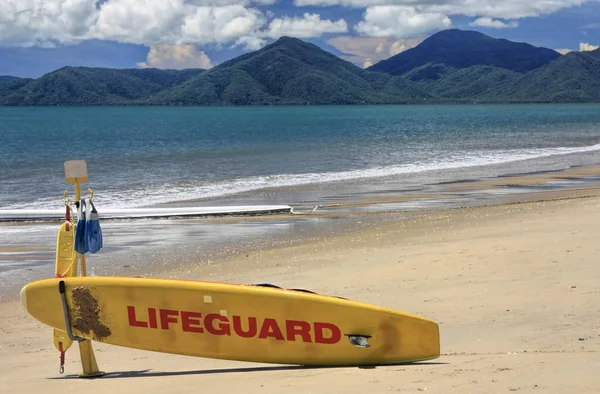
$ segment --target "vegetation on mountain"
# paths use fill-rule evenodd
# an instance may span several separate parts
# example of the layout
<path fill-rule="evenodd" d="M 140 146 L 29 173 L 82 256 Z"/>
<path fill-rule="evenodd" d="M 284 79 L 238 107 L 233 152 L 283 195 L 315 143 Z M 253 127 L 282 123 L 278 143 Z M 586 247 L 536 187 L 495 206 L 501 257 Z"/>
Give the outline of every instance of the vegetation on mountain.
<path fill-rule="evenodd" d="M 490 38 L 479 33 L 452 30 L 436 34 L 417 47 L 391 58 L 398 66 L 398 59 L 403 59 L 403 63 L 391 71 L 404 70 L 400 76 L 365 70 L 313 45 L 294 38 L 284 37 L 260 50 L 235 58 L 209 70 L 108 69 L 77 67 L 65 67 L 33 80 L 0 76 L 0 105 L 252 105 L 287 104 L 371 104 L 455 102 L 600 102 L 600 50 L 588 52 L 572 52 L 563 56 L 551 50 Z"/>
<path fill-rule="evenodd" d="M 499 89 L 497 93 L 504 101 L 511 102 L 600 102 L 600 51 L 596 50 L 592 52 L 571 52 L 541 68 L 532 71 L 522 76 L 513 82 Z"/>
<path fill-rule="evenodd" d="M 7 105 L 114 105 L 125 104 L 134 99 L 145 97 L 175 85 L 180 84 L 204 71 L 199 69 L 181 70 L 133 69 L 116 69 L 73 67 L 64 67 L 34 80 L 27 80 L 23 85 L 22 80 L 12 81 L 3 93 L 0 89 L 0 104 Z"/>
<path fill-rule="evenodd" d="M 497 92 L 502 89 L 508 84 L 512 84 L 523 75 L 519 73 L 505 69 L 491 66 L 474 66 L 462 69 L 455 69 L 447 67 L 443 65 L 436 65 L 435 69 L 438 70 L 438 74 L 443 74 L 443 77 L 436 79 L 421 78 L 417 86 L 437 97 L 447 99 L 473 101 L 471 100 L 495 101 Z M 410 77 L 414 78 L 412 71 Z"/>
<path fill-rule="evenodd" d="M 13 81 L 21 79 L 22 78 L 11 76 L 1 76 L 0 74 L 0 84 L 2 84 Z"/>
<path fill-rule="evenodd" d="M 456 29 L 449 29 L 437 33 L 428 38 L 416 47 L 400 53 L 388 59 L 382 61 L 368 68 L 369 71 L 382 72 L 393 75 L 400 75 L 427 64 L 442 64 L 454 68 L 465 68 L 480 65 L 485 65 L 508 69 L 512 71 L 524 73 L 542 66 L 562 56 L 557 52 L 546 48 L 540 48 L 524 43 L 518 43 L 503 39 L 496 39 L 475 31 L 464 31 Z"/>
<path fill-rule="evenodd" d="M 410 81 L 394 82 L 395 78 L 387 75 L 370 73 L 315 46 L 294 38 L 284 37 L 256 52 L 244 55 L 226 62 L 183 84 L 167 90 L 153 97 L 150 102 L 154 104 L 178 104 L 182 105 L 199 104 L 348 104 L 373 103 L 397 103 L 410 102 L 430 96 L 412 85 Z"/>

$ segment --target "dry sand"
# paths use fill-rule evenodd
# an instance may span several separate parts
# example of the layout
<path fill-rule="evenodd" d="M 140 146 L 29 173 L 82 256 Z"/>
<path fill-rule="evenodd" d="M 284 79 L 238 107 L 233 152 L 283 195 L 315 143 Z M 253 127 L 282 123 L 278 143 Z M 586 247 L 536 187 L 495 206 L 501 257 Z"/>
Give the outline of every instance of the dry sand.
<path fill-rule="evenodd" d="M 416 219 L 387 222 L 363 232 L 328 238 L 292 247 L 264 251 L 207 266 L 170 273 L 186 279 L 193 278 L 248 283 L 267 281 L 287 287 L 303 287 L 322 293 L 341 296 L 421 315 L 440 323 L 442 356 L 433 362 L 371 368 L 310 368 L 264 365 L 167 355 L 95 344 L 97 361 L 109 375 L 97 380 L 76 379 L 75 374 L 80 372 L 77 348 L 67 352 L 66 375 L 58 374 L 58 354 L 51 345 L 51 330 L 30 318 L 17 303 L 0 304 L 0 393 L 59 393 L 81 391 L 88 393 L 185 393 L 202 391 L 236 393 L 378 393 L 382 392 L 489 393 L 516 391 L 542 393 L 600 393 L 600 284 L 600 197 L 589 197 L 427 213 Z"/>

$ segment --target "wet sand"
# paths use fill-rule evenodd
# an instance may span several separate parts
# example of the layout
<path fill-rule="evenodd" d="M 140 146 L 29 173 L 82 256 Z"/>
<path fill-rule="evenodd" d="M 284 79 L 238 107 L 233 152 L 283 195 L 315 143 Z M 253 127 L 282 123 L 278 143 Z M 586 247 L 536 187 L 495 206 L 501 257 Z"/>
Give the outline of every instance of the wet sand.
<path fill-rule="evenodd" d="M 425 210 L 413 213 L 384 211 L 339 213 L 317 210 L 296 218 L 314 217 L 330 224 L 337 216 L 352 222 L 352 232 L 335 229 L 313 232 L 298 242 L 266 242 L 254 250 L 202 264 L 188 264 L 171 270 L 163 268 L 162 276 L 243 283 L 270 282 L 286 287 L 305 288 L 326 294 L 337 295 L 428 317 L 440 323 L 442 357 L 429 363 L 371 368 L 310 368 L 264 365 L 167 355 L 95 344 L 97 361 L 109 376 L 91 381 L 74 378 L 80 371 L 77 348 L 70 349 L 64 377 L 58 374 L 58 354 L 51 344 L 51 330 L 28 317 L 18 302 L 0 304 L 0 386 L 5 392 L 48 393 L 83 390 L 87 393 L 122 392 L 132 393 L 210 391 L 250 393 L 278 392 L 295 393 L 436 392 L 490 392 L 600 393 L 600 354 L 599 266 L 600 248 L 600 189 L 588 188 L 579 190 L 551 191 L 529 197 L 536 202 L 515 202 L 494 206 Z M 276 218 L 259 218 L 265 222 Z"/>

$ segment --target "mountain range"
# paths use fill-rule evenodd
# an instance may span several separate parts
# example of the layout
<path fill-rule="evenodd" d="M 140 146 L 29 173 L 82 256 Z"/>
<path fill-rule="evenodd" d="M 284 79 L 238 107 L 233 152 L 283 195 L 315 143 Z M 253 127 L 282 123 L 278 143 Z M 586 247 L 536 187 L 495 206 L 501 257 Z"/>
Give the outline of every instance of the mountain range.
<path fill-rule="evenodd" d="M 368 70 L 387 73 L 393 75 L 401 75 L 427 64 L 441 64 L 454 69 L 461 69 L 479 65 L 487 65 L 511 70 L 516 72 L 525 73 L 542 66 L 562 56 L 557 52 L 546 48 L 538 48 L 526 43 L 517 43 L 502 39 L 495 39 L 475 31 L 464 31 L 456 29 L 451 29 L 434 34 L 416 47 L 400 53 L 388 59 L 371 66 Z"/>
<path fill-rule="evenodd" d="M 208 70 L 109 69 L 78 67 L 64 67 L 36 79 L 0 76 L 0 105 L 264 105 L 287 104 L 362 104 L 508 102 L 600 102 L 600 49 L 588 52 L 573 52 L 563 55 L 552 50 L 490 37 L 477 32 L 452 29 L 434 34 L 416 47 L 382 61 L 365 70 L 318 47 L 295 38 L 285 37 L 257 51 L 240 56 Z"/>

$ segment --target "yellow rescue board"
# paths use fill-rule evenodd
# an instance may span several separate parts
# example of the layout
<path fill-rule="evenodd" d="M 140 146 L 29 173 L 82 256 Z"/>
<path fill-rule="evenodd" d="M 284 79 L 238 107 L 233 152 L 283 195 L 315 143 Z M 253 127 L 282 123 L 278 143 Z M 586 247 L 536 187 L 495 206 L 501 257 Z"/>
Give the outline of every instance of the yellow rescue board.
<path fill-rule="evenodd" d="M 57 236 L 56 258 L 55 267 L 55 277 L 69 277 L 77 275 L 77 255 L 74 249 L 75 233 L 76 227 L 68 223 L 63 223 L 60 227 Z M 54 328 L 53 333 L 53 342 L 56 349 L 61 352 L 65 352 L 72 346 L 72 340 L 68 338 L 67 333 L 58 329 Z"/>
<path fill-rule="evenodd" d="M 109 344 L 152 351 L 203 357 L 267 363 L 313 365 L 369 365 L 414 362 L 438 358 L 440 353 L 438 325 L 433 321 L 420 317 L 349 300 L 297 291 L 248 285 L 239 285 L 205 282 L 133 278 L 103 277 L 74 277 L 43 280 L 29 284 L 21 290 L 21 299 L 28 312 L 39 321 L 61 331 L 66 331 L 59 282 L 64 280 L 71 327 L 75 335 Z M 360 347 L 367 343 L 350 339 L 367 339 L 369 347 Z"/>

